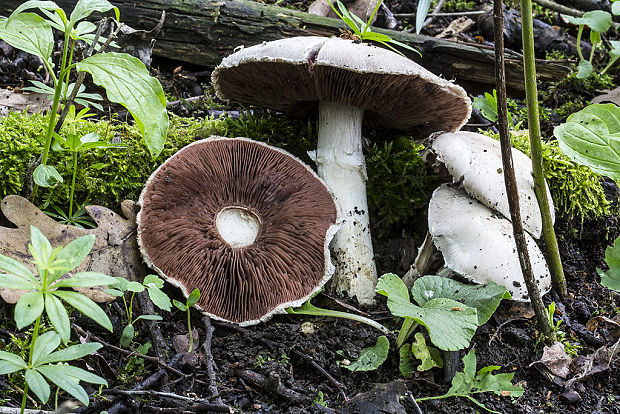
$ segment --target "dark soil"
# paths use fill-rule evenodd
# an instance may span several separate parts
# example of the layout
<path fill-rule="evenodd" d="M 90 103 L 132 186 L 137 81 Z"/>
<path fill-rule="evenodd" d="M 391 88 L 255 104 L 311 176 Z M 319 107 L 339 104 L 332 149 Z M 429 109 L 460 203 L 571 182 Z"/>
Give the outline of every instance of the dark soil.
<path fill-rule="evenodd" d="M 418 374 L 404 382 L 398 368 L 398 353 L 394 348 L 394 336 L 388 360 L 376 371 L 352 372 L 339 365 L 342 361 L 355 359 L 363 348 L 373 345 L 380 333 L 365 325 L 342 319 L 278 316 L 267 323 L 245 328 L 212 321 L 215 330 L 210 348 L 202 346 L 206 333 L 201 313 L 192 312 L 192 321 L 200 339 L 197 361 L 174 365 L 185 374 L 182 378 L 170 371 L 150 388 L 186 397 L 202 398 L 235 408 L 236 412 L 269 413 L 380 413 L 416 413 L 410 398 L 397 398 L 405 388 L 415 397 L 445 394 L 449 387 L 441 370 Z M 519 313 L 511 302 L 504 301 L 489 322 L 478 329 L 472 344 L 476 351 L 478 369 L 491 365 L 501 366 L 500 372 L 514 372 L 514 381 L 524 385 L 525 393 L 519 400 L 482 393 L 475 397 L 490 409 L 505 413 L 620 413 L 620 361 L 617 357 L 606 370 L 578 383 L 568 393 L 560 380 L 549 377 L 531 364 L 541 358 L 543 345 L 537 342 L 538 334 L 532 315 Z M 618 319 L 620 295 L 600 286 L 596 268 L 604 268 L 604 250 L 619 234 L 618 217 L 613 217 L 581 224 L 557 223 L 562 260 L 568 281 L 569 297 L 562 300 L 552 293 L 543 298 L 547 304 L 554 300 L 557 307 L 555 321 L 562 320 L 560 327 L 579 355 L 588 356 L 600 347 L 613 345 L 620 334 L 612 325 L 593 322 L 596 315 Z M 210 104 L 177 104 L 170 110 L 182 116 L 204 117 L 210 108 L 242 111 L 246 109 L 216 100 L 209 85 L 211 68 L 191 67 L 171 61 L 154 60 L 153 67 L 169 96 L 184 99 L 205 94 Z M 154 364 L 105 346 L 100 352 L 101 356 L 89 358 L 88 365 L 108 380 L 110 389 L 135 390 L 142 388 L 160 368 Z M 104 409 L 111 413 L 184 412 L 184 400 L 157 395 L 119 396 L 105 391 L 92 400 L 91 407 L 76 412 L 98 413 Z M 376 240 L 378 271 L 403 274 L 412 262 L 416 251 L 414 243 L 426 230 L 420 226 L 395 237 Z M 29 79 L 45 80 L 45 74 L 38 72 L 39 61 L 2 44 L 0 48 L 0 87 L 20 87 Z M 422 413 L 475 413 L 483 411 L 467 400 L 452 398 L 420 403 Z M 185 315 L 174 308 L 172 314 L 159 324 L 168 348 L 167 360 L 178 360 L 171 345 L 173 336 L 187 333 Z M 77 318 L 75 323 L 112 344 L 118 344 L 122 327 L 122 306 L 114 304 L 107 309 L 115 325 L 115 333 L 107 335 L 84 319 Z M 0 377 L 0 398 L 6 406 L 18 406 L 20 393 L 4 377 Z M 363 312 L 396 330 L 399 322 L 392 319 L 383 301 Z M 0 341 L 7 344 L 13 326 L 11 309 L 5 305 L 0 306 Z M 210 393 L 206 357 L 211 353 L 214 360 L 218 399 Z M 349 311 L 332 298 L 320 295 L 314 300 L 318 305 Z M 139 333 L 134 342 L 142 344 L 152 340 L 146 325 L 139 322 L 136 327 Z M 390 3 L 393 12 L 414 12 L 416 2 Z M 440 32 L 451 20 L 441 17 L 429 29 L 431 34 Z M 364 395 L 378 384 L 395 382 L 382 394 Z M 618 198 L 618 188 L 610 181 L 606 185 L 611 200 Z M 462 36 L 474 42 L 479 34 L 474 29 Z M 170 296 L 181 299 L 179 291 L 168 289 Z M 211 412 L 203 406 L 186 412 Z M 298 6 L 307 7 L 306 2 L 297 2 Z"/>

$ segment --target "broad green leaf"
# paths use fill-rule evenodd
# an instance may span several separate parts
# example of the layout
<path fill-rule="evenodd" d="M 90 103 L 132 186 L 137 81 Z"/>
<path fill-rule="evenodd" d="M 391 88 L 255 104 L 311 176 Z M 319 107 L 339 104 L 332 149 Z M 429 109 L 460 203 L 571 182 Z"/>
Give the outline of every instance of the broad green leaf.
<path fill-rule="evenodd" d="M 418 371 L 426 371 L 436 367 L 443 368 L 443 362 L 440 351 L 433 347 L 427 345 L 422 333 L 419 332 L 415 334 L 415 341 L 411 345 L 411 353 L 422 363 L 417 368 Z"/>
<path fill-rule="evenodd" d="M 30 0 L 23 3 L 14 10 L 9 18 L 11 19 L 26 10 L 33 9 L 38 9 L 54 11 L 58 10 L 63 11 L 55 2 L 51 1 Z"/>
<path fill-rule="evenodd" d="M 590 42 L 592 46 L 596 46 L 597 44 L 601 42 L 601 34 L 600 32 L 592 31 L 590 33 Z"/>
<path fill-rule="evenodd" d="M 578 68 L 578 72 L 576 76 L 579 79 L 585 79 L 589 77 L 593 72 L 593 65 L 587 60 L 583 59 L 579 61 Z"/>
<path fill-rule="evenodd" d="M 597 269 L 597 271 L 601 277 L 601 285 L 613 290 L 620 292 L 620 237 L 615 240 L 613 246 L 606 247 L 605 256 L 605 263 L 609 266 L 609 270 L 603 272 L 601 269 Z"/>
<path fill-rule="evenodd" d="M 44 61 L 49 62 L 53 49 L 54 43 L 52 31 L 51 27 L 46 20 L 34 13 L 21 13 L 0 22 L 0 38 L 12 46 L 16 48 L 37 56 L 43 59 Z"/>
<path fill-rule="evenodd" d="M 413 357 L 411 352 L 411 348 L 410 344 L 404 344 L 399 350 L 399 370 L 401 374 L 407 379 L 411 379 L 415 370 L 413 362 Z"/>
<path fill-rule="evenodd" d="M 10 274 L 4 274 L 0 273 L 0 288 L 12 289 L 21 290 L 31 290 L 37 288 L 37 285 L 32 282 L 21 277 L 16 275 Z"/>
<path fill-rule="evenodd" d="M 79 0 L 71 13 L 70 18 L 71 26 L 75 25 L 75 23 L 89 16 L 94 12 L 98 12 L 103 13 L 108 11 L 114 9 L 117 22 L 119 19 L 119 9 L 111 4 L 106 0 Z"/>
<path fill-rule="evenodd" d="M 158 80 L 150 75 L 144 64 L 138 59 L 125 54 L 111 52 L 94 55 L 78 63 L 77 71 L 85 71 L 91 74 L 95 83 L 105 88 L 110 101 L 121 104 L 128 109 L 143 134 L 147 146 L 152 156 L 157 157 L 163 148 L 168 129 L 169 122 L 166 107 L 166 99 L 162 88 Z"/>
<path fill-rule="evenodd" d="M 43 187 L 52 187 L 59 183 L 59 182 L 63 182 L 63 178 L 58 172 L 55 167 L 48 165 L 40 165 L 35 168 L 33 175 L 33 179 L 36 185 Z"/>
<path fill-rule="evenodd" d="M 104 292 L 112 296 L 117 297 L 121 297 L 124 295 L 123 292 L 117 289 L 104 289 Z"/>
<path fill-rule="evenodd" d="M 136 293 L 139 293 L 145 290 L 145 289 L 144 285 L 138 282 L 133 281 L 129 281 L 125 286 L 125 290 Z"/>
<path fill-rule="evenodd" d="M 51 293 L 65 301 L 88 317 L 92 319 L 107 330 L 112 331 L 113 329 L 112 325 L 108 317 L 102 309 L 93 301 L 82 294 L 77 292 L 65 291 L 56 290 Z"/>
<path fill-rule="evenodd" d="M 476 358 L 474 349 L 472 348 L 463 358 L 463 362 L 464 368 L 462 372 L 457 372 L 452 381 L 451 387 L 447 393 L 448 394 L 468 394 L 472 390 L 473 386 L 476 369 Z"/>
<path fill-rule="evenodd" d="M 30 229 L 31 242 L 29 246 L 31 254 L 35 260 L 39 262 L 43 265 L 47 265 L 51 256 L 53 250 L 49 241 L 41 232 L 37 227 L 31 226 Z"/>
<path fill-rule="evenodd" d="M 30 388 L 39 399 L 41 402 L 45 403 L 48 401 L 50 394 L 50 388 L 47 382 L 44 378 L 40 373 L 33 369 L 27 369 L 25 373 L 25 378 L 26 382 Z"/>
<path fill-rule="evenodd" d="M 0 255 L 0 270 L 20 277 L 31 282 L 32 284 L 37 285 L 38 281 L 30 270 L 24 265 L 18 261 L 12 258 L 6 256 Z"/>
<path fill-rule="evenodd" d="M 31 324 L 42 314 L 44 307 L 44 302 L 43 293 L 39 291 L 29 292 L 22 295 L 18 300 L 15 306 L 14 318 L 18 329 L 21 329 Z"/>
<path fill-rule="evenodd" d="M 73 377 L 68 376 L 65 369 L 66 365 L 45 365 L 37 368 L 37 370 L 53 383 L 78 400 L 87 407 L 89 403 L 88 395 L 85 391 Z"/>
<path fill-rule="evenodd" d="M 51 266 L 58 278 L 59 277 L 72 270 L 82 263 L 91 250 L 95 240 L 95 235 L 89 234 L 78 238 L 72 241 L 63 248 L 56 257 Z M 54 278 L 50 283 L 54 281 Z"/>
<path fill-rule="evenodd" d="M 616 1 L 613 3 L 612 4 L 612 14 L 616 15 L 620 15 L 620 2 Z"/>
<path fill-rule="evenodd" d="M 562 151 L 574 161 L 586 165 L 596 172 L 607 176 L 616 180 L 620 180 L 620 108 L 613 104 L 593 104 L 569 116 L 565 123 L 555 127 L 554 132 Z"/>
<path fill-rule="evenodd" d="M 0 351 L 0 375 L 3 375 L 22 370 L 27 368 L 28 366 L 22 358 L 17 355 L 4 351 Z"/>
<path fill-rule="evenodd" d="M 147 315 L 141 315 L 137 317 L 134 321 L 134 322 L 141 319 L 146 320 L 154 320 L 159 321 L 164 319 L 159 315 L 149 314 Z"/>
<path fill-rule="evenodd" d="M 496 92 L 494 89 L 494 95 L 487 93 L 484 94 L 484 97 L 475 97 L 472 103 L 473 107 L 481 112 L 484 117 L 492 122 L 496 122 L 498 120 L 497 105 L 497 101 L 495 96 Z"/>
<path fill-rule="evenodd" d="M 416 14 L 416 34 L 420 34 L 423 27 L 423 24 L 426 19 L 429 9 L 431 1 L 429 0 L 420 0 L 417 7 Z"/>
<path fill-rule="evenodd" d="M 127 290 L 128 282 L 128 280 L 123 277 L 114 277 L 115 281 L 114 287 L 124 292 L 125 291 Z"/>
<path fill-rule="evenodd" d="M 187 310 L 187 305 L 175 299 L 174 298 L 172 302 L 175 307 L 181 311 L 184 312 Z"/>
<path fill-rule="evenodd" d="M 373 346 L 362 350 L 359 357 L 349 365 L 343 367 L 351 371 L 368 371 L 377 369 L 387 358 L 389 349 L 389 340 L 384 336 L 380 336 L 377 340 L 376 344 Z"/>
<path fill-rule="evenodd" d="M 436 298 L 445 298 L 454 300 L 477 309 L 478 325 L 482 325 L 488 321 L 499 305 L 502 299 L 510 299 L 511 297 L 508 291 L 504 287 L 491 282 L 484 285 L 472 285 L 464 284 L 448 278 L 437 276 L 425 276 L 416 280 L 411 290 L 412 298 L 418 305 L 423 306 L 429 301 Z"/>
<path fill-rule="evenodd" d="M 200 293 L 199 289 L 194 289 L 190 294 L 187 299 L 187 306 L 190 307 L 194 306 L 198 301 L 200 297 Z"/>
<path fill-rule="evenodd" d="M 135 329 L 133 325 L 129 323 L 123 330 L 119 343 L 121 347 L 125 347 L 129 346 L 135 335 Z"/>
<path fill-rule="evenodd" d="M 83 287 L 106 286 L 110 286 L 117 282 L 114 278 L 101 273 L 93 272 L 80 272 L 75 274 L 71 277 L 66 279 L 61 279 L 52 286 L 53 288 L 70 287 Z"/>
<path fill-rule="evenodd" d="M 80 359 L 97 351 L 103 346 L 99 343 L 85 343 L 83 344 L 74 345 L 41 357 L 38 363 L 40 365 L 58 362 L 62 362 Z"/>
<path fill-rule="evenodd" d="M 46 357 L 52 352 L 57 349 L 60 344 L 61 338 L 57 333 L 53 331 L 49 331 L 39 336 L 36 341 L 33 351 L 32 363 L 34 367 L 38 364 L 41 359 Z"/>
<path fill-rule="evenodd" d="M 45 307 L 46 313 L 52 325 L 61 337 L 63 342 L 66 343 L 70 340 L 70 321 L 66 309 L 60 300 L 51 294 L 45 294 Z"/>
<path fill-rule="evenodd" d="M 595 31 L 602 33 L 606 32 L 612 25 L 613 23 L 611 14 L 605 11 L 601 10 L 595 10 L 584 13 L 581 17 L 565 16 L 570 23 L 577 25 L 584 25 Z"/>
<path fill-rule="evenodd" d="M 147 287 L 148 293 L 150 298 L 154 305 L 161 309 L 165 311 L 170 312 L 172 304 L 168 296 L 162 291 L 156 287 Z"/>
<path fill-rule="evenodd" d="M 150 274 L 145 277 L 143 282 L 144 286 L 151 287 L 156 287 L 160 289 L 163 288 L 164 284 L 164 280 L 155 275 L 151 274 Z"/>
<path fill-rule="evenodd" d="M 401 279 L 401 278 L 396 275 L 392 273 L 386 273 L 380 277 L 374 291 L 386 297 L 390 297 L 394 298 L 398 297 L 404 301 L 409 301 L 409 293 L 407 287 Z"/>
<path fill-rule="evenodd" d="M 381 42 L 390 42 L 391 38 L 385 34 L 373 32 L 366 32 L 364 35 L 364 40 L 376 41 Z"/>

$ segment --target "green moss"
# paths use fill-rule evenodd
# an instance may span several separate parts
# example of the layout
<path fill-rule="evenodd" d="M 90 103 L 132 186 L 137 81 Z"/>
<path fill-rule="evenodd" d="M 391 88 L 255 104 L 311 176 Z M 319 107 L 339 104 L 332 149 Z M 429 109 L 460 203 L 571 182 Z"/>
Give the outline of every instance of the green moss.
<path fill-rule="evenodd" d="M 584 220 L 603 217 L 612 214 L 612 208 L 610 203 L 606 198 L 600 181 L 601 177 L 586 167 L 575 163 L 562 153 L 556 141 L 542 142 L 542 154 L 546 180 L 550 190 L 557 216 L 564 220 L 581 224 Z M 527 131 L 512 131 L 511 136 L 512 145 L 529 156 L 529 137 Z M 493 138 L 499 139 L 498 135 L 494 133 Z"/>

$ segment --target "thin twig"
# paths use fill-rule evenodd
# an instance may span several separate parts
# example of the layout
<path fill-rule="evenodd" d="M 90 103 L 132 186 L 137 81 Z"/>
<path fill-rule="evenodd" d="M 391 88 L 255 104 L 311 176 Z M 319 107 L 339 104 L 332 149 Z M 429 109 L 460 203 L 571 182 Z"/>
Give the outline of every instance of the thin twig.
<path fill-rule="evenodd" d="M 386 21 L 386 25 L 388 29 L 393 30 L 397 27 L 398 23 L 390 9 L 386 6 L 384 2 L 382 0 L 381 4 L 381 8 L 385 16 Z"/>
<path fill-rule="evenodd" d="M 435 17 L 437 13 L 439 13 L 445 1 L 446 0 L 439 0 L 433 11 L 427 18 L 423 23 L 422 28 L 423 28 L 432 22 L 433 18 Z"/>
<path fill-rule="evenodd" d="M 562 5 L 550 0 L 533 0 L 533 2 L 554 11 L 564 14 L 577 17 L 581 17 L 585 12 L 569 7 Z"/>
<path fill-rule="evenodd" d="M 203 346 L 205 352 L 205 356 L 208 376 L 209 378 L 209 391 L 212 397 L 216 398 L 218 403 L 221 402 L 217 388 L 216 381 L 216 375 L 214 367 L 214 362 L 213 358 L 211 345 L 212 341 L 213 333 L 215 329 L 211 323 L 211 318 L 208 316 L 204 316 L 203 321 L 205 328 L 205 338 Z"/>
<path fill-rule="evenodd" d="M 433 13 L 432 14 L 433 17 L 451 17 L 472 16 L 486 14 L 486 11 L 478 10 L 471 11 L 451 12 Z M 416 16 L 416 13 L 394 13 L 393 16 L 396 17 L 400 17 L 411 18 Z"/>
<path fill-rule="evenodd" d="M 272 373 L 267 377 L 253 371 L 241 369 L 234 369 L 235 376 L 236 376 L 255 387 L 261 388 L 261 389 L 270 394 L 297 405 L 305 405 L 312 401 L 309 397 L 282 385 L 280 379 L 276 374 Z"/>
<path fill-rule="evenodd" d="M 211 412 L 224 413 L 232 413 L 234 412 L 233 408 L 226 405 L 221 405 L 210 403 L 203 404 L 199 404 L 182 407 L 177 407 L 163 408 L 159 407 L 149 406 L 143 407 L 153 412 L 160 413 L 170 413 L 175 414 L 196 412 L 213 413 Z"/>

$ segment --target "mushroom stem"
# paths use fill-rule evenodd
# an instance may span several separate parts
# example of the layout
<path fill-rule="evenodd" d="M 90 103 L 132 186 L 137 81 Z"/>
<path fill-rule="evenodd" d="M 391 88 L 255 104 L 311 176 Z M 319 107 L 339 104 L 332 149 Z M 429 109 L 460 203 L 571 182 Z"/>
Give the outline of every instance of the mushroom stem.
<path fill-rule="evenodd" d="M 367 177 L 364 156 L 362 150 L 361 134 L 363 110 L 356 107 L 331 102 L 321 101 L 319 105 L 319 121 L 316 160 L 319 175 L 327 184 L 341 210 L 343 222 L 331 243 L 332 257 L 336 269 L 329 288 L 339 294 L 346 292 L 350 298 L 357 297 L 359 304 L 372 304 L 375 293 L 374 289 L 377 282 L 377 274 L 375 266 L 369 224 L 366 188 Z"/>

